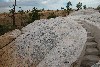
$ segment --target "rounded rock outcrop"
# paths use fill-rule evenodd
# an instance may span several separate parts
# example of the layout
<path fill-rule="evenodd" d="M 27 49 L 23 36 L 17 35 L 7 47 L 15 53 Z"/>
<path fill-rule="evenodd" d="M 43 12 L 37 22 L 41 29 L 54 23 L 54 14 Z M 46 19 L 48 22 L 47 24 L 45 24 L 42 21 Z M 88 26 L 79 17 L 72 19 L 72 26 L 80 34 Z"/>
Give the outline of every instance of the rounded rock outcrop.
<path fill-rule="evenodd" d="M 12 67 L 69 67 L 72 63 L 76 61 L 79 56 L 80 56 L 81 52 L 82 51 L 85 44 L 87 38 L 87 34 L 84 28 L 82 28 L 82 26 L 77 23 L 69 18 L 59 17 L 55 19 L 51 19 L 47 20 L 46 19 L 38 20 L 30 24 L 22 29 L 22 32 L 23 34 L 16 38 L 17 39 L 2 49 L 0 51 L 0 67 L 7 67 L 5 66 Z"/>

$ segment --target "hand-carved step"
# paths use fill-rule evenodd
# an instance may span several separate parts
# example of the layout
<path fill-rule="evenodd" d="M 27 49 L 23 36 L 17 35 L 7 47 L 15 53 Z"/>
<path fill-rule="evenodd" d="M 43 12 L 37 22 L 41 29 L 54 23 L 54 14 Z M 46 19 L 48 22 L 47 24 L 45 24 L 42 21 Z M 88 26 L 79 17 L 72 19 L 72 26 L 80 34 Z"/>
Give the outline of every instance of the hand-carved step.
<path fill-rule="evenodd" d="M 79 24 L 83 22 L 80 20 L 74 20 L 78 22 L 76 23 L 80 23 Z"/>
<path fill-rule="evenodd" d="M 87 48 L 86 50 L 86 54 L 89 55 L 99 55 L 99 50 L 96 48 Z"/>
<path fill-rule="evenodd" d="M 78 22 L 84 29 L 85 27 L 85 29 L 88 33 L 89 31 L 85 26 L 85 25 L 80 22 Z"/>
<path fill-rule="evenodd" d="M 87 32 L 87 36 L 91 36 L 91 32 Z"/>
<path fill-rule="evenodd" d="M 82 23 L 78 23 L 82 26 L 84 26 L 84 24 Z"/>
<path fill-rule="evenodd" d="M 90 67 L 99 61 L 100 59 L 98 56 L 92 55 L 88 55 L 84 56 L 84 58 L 81 64 L 81 67 Z"/>
<path fill-rule="evenodd" d="M 87 37 L 87 42 L 91 42 L 95 40 L 94 37 Z"/>
<path fill-rule="evenodd" d="M 97 47 L 97 43 L 95 42 L 86 42 L 86 48 L 96 48 Z"/>
<path fill-rule="evenodd" d="M 96 44 L 95 39 L 96 38 L 92 37 L 90 30 L 89 32 L 89 29 L 86 28 L 84 24 L 81 23 L 81 21 L 77 22 L 84 28 L 85 28 L 85 29 L 87 32 L 87 40 L 86 44 L 85 55 L 82 59 L 82 61 L 80 67 L 90 67 L 95 64 L 100 60 L 99 54 L 99 50 L 97 48 L 97 42 Z"/>
<path fill-rule="evenodd" d="M 86 31 L 89 32 L 89 30 L 85 28 Z"/>
<path fill-rule="evenodd" d="M 85 25 L 80 23 L 80 24 L 84 29 L 85 27 Z"/>

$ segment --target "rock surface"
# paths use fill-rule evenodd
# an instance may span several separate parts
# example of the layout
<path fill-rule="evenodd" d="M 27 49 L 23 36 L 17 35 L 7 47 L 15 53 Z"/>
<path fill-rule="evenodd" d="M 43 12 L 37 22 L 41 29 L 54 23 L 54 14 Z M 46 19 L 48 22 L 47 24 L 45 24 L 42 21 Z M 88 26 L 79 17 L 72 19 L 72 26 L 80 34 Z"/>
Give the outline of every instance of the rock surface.
<path fill-rule="evenodd" d="M 89 42 L 87 46 L 87 53 L 88 55 L 84 58 L 86 63 L 83 63 L 83 65 L 92 66 L 90 65 L 94 64 L 93 62 L 96 61 L 95 63 L 99 60 L 100 58 L 97 56 L 95 55 L 98 55 L 99 51 L 98 50 L 88 49 L 90 48 L 94 48 L 98 47 L 100 50 L 100 13 L 95 10 L 91 9 L 86 9 L 88 10 L 80 10 L 75 12 L 71 14 L 67 17 L 58 17 L 55 19 L 51 19 L 47 20 L 45 19 L 37 20 L 23 28 L 21 31 L 15 30 L 15 32 L 8 35 L 9 34 L 6 34 L 0 37 L 0 47 L 3 49 L 0 49 L 0 67 L 70 67 L 75 62 L 76 62 L 82 53 L 83 48 L 84 48 L 87 37 L 86 35 L 91 36 L 91 37 L 88 37 L 88 42 Z M 85 30 L 89 31 L 87 34 Z M 88 59 L 90 62 L 90 63 L 86 60 Z M 90 42 L 92 41 L 97 41 L 95 42 Z M 12 42 L 10 41 L 15 40 Z M 93 35 L 95 37 L 92 37 Z M 80 23 L 82 24 L 77 24 Z M 92 54 L 94 55 L 89 55 Z M 89 33 L 90 32 L 92 33 Z M 7 35 L 9 36 L 6 36 Z"/>
<path fill-rule="evenodd" d="M 100 67 L 100 60 L 99 62 L 91 66 L 92 67 Z"/>
<path fill-rule="evenodd" d="M 10 43 L 16 38 L 20 35 L 21 35 L 21 31 L 17 29 L 15 30 L 14 30 L 5 34 L 1 36 L 0 37 L 0 49 L 4 47 L 5 46 Z"/>
<path fill-rule="evenodd" d="M 0 50 L 0 67 L 70 67 L 71 64 L 77 60 L 81 53 L 85 44 L 87 38 L 87 34 L 84 28 L 80 25 L 74 21 L 69 18 L 57 17 L 59 18 L 47 20 L 43 19 L 42 20 L 38 20 L 30 24 L 24 28 L 23 28 L 21 32 L 24 33 L 15 39 L 15 40 L 5 47 L 1 49 Z"/>
<path fill-rule="evenodd" d="M 77 12 L 72 13 L 69 17 L 69 18 L 74 20 L 75 21 L 79 23 L 84 24 L 84 26 L 85 26 L 87 31 L 90 31 L 92 36 L 94 36 L 95 40 L 98 44 L 98 46 L 97 46 L 100 51 L 100 13 L 98 11 L 91 9 L 87 9 L 89 10 L 80 10 Z M 88 13 L 88 14 L 87 15 L 87 13 Z"/>
<path fill-rule="evenodd" d="M 87 36 L 87 40 L 86 44 L 85 53 L 82 59 L 80 66 L 83 67 L 92 67 L 90 66 L 94 65 L 94 67 L 100 67 L 100 65 L 95 64 L 100 60 L 100 13 L 97 11 L 92 9 L 88 9 L 86 10 L 80 10 L 71 14 L 69 17 L 70 18 L 77 22 L 86 29 L 86 31 L 91 33 L 90 35 L 88 32 Z M 90 46 L 89 42 L 90 43 L 92 44 Z M 87 43 L 88 41 L 89 43 Z"/>

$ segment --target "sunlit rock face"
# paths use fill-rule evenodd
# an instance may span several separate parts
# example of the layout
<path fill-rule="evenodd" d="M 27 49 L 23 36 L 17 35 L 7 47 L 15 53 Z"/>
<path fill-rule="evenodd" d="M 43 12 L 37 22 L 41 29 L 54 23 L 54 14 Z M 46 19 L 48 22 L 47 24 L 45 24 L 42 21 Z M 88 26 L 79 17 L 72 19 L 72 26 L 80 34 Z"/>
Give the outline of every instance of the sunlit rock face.
<path fill-rule="evenodd" d="M 55 19 L 51 19 L 47 20 L 46 19 L 38 20 L 34 22 L 23 28 L 21 32 L 24 33 L 21 35 L 14 41 L 7 46 L 0 50 L 0 67 L 33 67 L 70 67 L 71 64 L 76 61 L 79 56 L 80 56 L 81 52 L 82 51 L 85 44 L 87 38 L 87 34 L 84 28 L 83 28 L 74 21 L 70 19 L 65 17 L 66 18 L 59 17 Z"/>
<path fill-rule="evenodd" d="M 99 24 L 100 26 L 99 22 L 100 24 L 100 13 L 96 10 L 92 9 L 89 9 L 85 10 L 80 10 L 72 13 L 72 15 L 71 13 L 69 17 L 72 19 L 83 20 L 87 20 L 94 23 L 98 25 Z"/>
<path fill-rule="evenodd" d="M 84 10 L 86 9 L 82 9 L 77 11 L 76 11 L 70 14 L 70 15 L 74 16 L 72 15 L 76 16 L 75 15 L 81 16 L 79 15 L 88 15 L 96 13 L 97 11 L 93 9 L 88 9 Z"/>
<path fill-rule="evenodd" d="M 4 34 L 5 35 L 0 36 L 0 49 L 4 47 L 8 44 L 10 43 L 16 38 L 20 35 L 21 35 L 21 31 L 17 29 L 16 29 L 12 31 Z"/>

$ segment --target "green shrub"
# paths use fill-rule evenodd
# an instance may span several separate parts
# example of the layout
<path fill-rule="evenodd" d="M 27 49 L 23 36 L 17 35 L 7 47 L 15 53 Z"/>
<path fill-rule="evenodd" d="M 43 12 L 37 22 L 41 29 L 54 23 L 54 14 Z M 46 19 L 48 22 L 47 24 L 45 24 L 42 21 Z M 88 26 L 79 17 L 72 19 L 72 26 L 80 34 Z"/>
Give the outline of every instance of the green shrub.
<path fill-rule="evenodd" d="M 83 7 L 85 10 L 87 8 L 85 4 Z"/>
<path fill-rule="evenodd" d="M 47 19 L 54 18 L 58 17 L 56 15 L 52 13 L 51 15 L 47 17 Z"/>
<path fill-rule="evenodd" d="M 97 8 L 97 10 L 100 10 L 100 4 Z"/>
<path fill-rule="evenodd" d="M 42 10 L 38 10 L 38 9 L 34 7 L 31 12 L 30 14 L 29 12 L 29 17 L 27 22 L 28 24 L 34 22 L 35 20 L 39 20 L 40 18 L 39 12 Z"/>
<path fill-rule="evenodd" d="M 76 5 L 77 9 L 78 10 L 82 9 L 82 3 L 80 2 Z"/>
<path fill-rule="evenodd" d="M 3 34 L 15 29 L 16 28 L 12 25 L 0 25 L 0 35 L 4 35 Z"/>
<path fill-rule="evenodd" d="M 72 3 L 70 1 L 67 3 L 67 7 L 66 5 L 68 16 L 69 14 L 72 9 L 70 6 L 72 6 Z M 66 11 L 65 9 L 64 11 Z"/>

